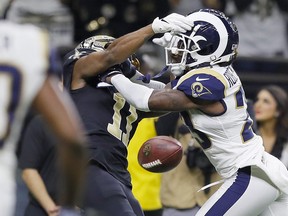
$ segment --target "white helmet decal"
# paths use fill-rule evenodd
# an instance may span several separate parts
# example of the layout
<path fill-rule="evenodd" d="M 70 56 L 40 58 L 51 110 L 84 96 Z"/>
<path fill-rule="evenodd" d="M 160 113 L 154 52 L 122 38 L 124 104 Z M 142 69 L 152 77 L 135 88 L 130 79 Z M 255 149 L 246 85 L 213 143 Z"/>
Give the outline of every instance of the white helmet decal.
<path fill-rule="evenodd" d="M 210 55 L 213 55 L 218 56 L 222 55 L 226 48 L 228 40 L 228 33 L 226 28 L 224 24 L 221 20 L 221 19 L 214 15 L 206 12 L 195 12 L 186 17 L 192 20 L 191 21 L 191 22 L 200 21 L 204 21 L 212 24 L 217 30 L 221 36 L 221 40 L 219 41 L 219 45 L 215 52 Z M 199 55 L 199 58 L 203 58 L 202 56 L 196 53 L 194 54 Z M 197 37 L 196 35 L 195 38 Z"/>

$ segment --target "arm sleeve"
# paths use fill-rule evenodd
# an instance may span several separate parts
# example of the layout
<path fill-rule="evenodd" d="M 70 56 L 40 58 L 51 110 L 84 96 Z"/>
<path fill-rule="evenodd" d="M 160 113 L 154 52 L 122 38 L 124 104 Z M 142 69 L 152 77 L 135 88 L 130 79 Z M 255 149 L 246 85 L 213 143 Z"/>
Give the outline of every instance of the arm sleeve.
<path fill-rule="evenodd" d="M 129 103 L 138 109 L 145 112 L 150 111 L 148 104 L 149 99 L 153 91 L 153 89 L 147 87 L 142 85 L 137 84 L 132 82 L 122 74 L 117 74 L 119 75 L 116 75 L 111 78 L 111 82 L 114 86 L 122 95 L 127 101 Z"/>

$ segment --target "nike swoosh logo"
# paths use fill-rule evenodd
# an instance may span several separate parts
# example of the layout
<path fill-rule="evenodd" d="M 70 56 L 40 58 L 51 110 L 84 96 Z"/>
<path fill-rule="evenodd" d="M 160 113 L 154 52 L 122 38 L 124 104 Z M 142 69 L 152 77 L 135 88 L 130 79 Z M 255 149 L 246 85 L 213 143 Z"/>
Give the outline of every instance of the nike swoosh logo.
<path fill-rule="evenodd" d="M 197 77 L 196 80 L 197 81 L 205 81 L 210 79 L 208 78 L 201 78 Z"/>

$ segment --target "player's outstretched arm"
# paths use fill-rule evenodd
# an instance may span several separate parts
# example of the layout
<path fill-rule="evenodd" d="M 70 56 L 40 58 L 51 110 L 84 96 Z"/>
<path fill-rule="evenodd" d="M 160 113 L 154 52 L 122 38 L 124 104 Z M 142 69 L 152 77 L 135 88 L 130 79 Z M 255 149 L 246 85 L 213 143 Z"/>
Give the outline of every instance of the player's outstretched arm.
<path fill-rule="evenodd" d="M 131 105 L 135 106 L 138 109 L 144 111 L 181 111 L 194 108 L 198 108 L 199 106 L 191 101 L 183 92 L 176 90 L 170 89 L 164 88 L 166 89 L 161 89 L 155 90 L 139 84 L 133 83 L 127 78 L 123 74 L 119 74 L 112 77 L 108 77 L 106 80 L 114 85 L 115 87 Z"/>
<path fill-rule="evenodd" d="M 223 112 L 223 105 L 219 102 L 210 102 L 199 104 L 193 101 L 186 95 L 181 91 L 174 89 L 170 89 L 168 88 L 156 90 L 132 82 L 122 74 L 118 74 L 111 77 L 107 77 L 106 81 L 113 84 L 115 87 L 131 105 L 135 106 L 138 109 L 144 111 L 162 111 L 166 112 L 173 111 L 181 111 L 193 109 L 199 109 L 205 112 L 213 114 L 217 114 Z"/>
<path fill-rule="evenodd" d="M 191 24 L 184 18 L 186 17 L 179 14 L 174 13 L 167 16 L 162 19 L 156 18 L 153 23 L 133 32 L 127 34 L 114 40 L 107 49 L 102 52 L 95 52 L 88 55 L 79 59 L 76 63 L 74 69 L 78 73 L 80 73 L 81 77 L 90 76 L 94 76 L 104 71 L 115 64 L 119 64 L 126 60 L 129 56 L 136 52 L 144 43 L 156 33 L 175 32 L 184 32 L 192 28 Z"/>
<path fill-rule="evenodd" d="M 48 124 L 60 139 L 60 144 L 57 146 L 59 150 L 60 168 L 61 166 L 63 186 L 61 205 L 73 207 L 76 201 L 78 201 L 81 193 L 85 172 L 86 159 L 85 140 L 81 122 L 73 103 L 68 95 L 60 91 L 58 86 L 58 80 L 51 78 L 46 79 L 41 89 L 34 100 L 33 105 L 45 119 Z"/>

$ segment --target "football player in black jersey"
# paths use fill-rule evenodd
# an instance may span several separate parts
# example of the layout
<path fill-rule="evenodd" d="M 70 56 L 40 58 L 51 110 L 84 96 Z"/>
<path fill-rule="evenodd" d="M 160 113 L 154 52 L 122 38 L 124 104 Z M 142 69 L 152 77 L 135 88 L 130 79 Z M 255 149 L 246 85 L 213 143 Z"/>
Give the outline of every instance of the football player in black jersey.
<path fill-rule="evenodd" d="M 30 25 L 22 25 L 13 23 L 2 19 L 2 12 L 6 11 L 11 1 L 0 0 L 0 5 L 0 105 L 0 187 L 1 201 L 0 203 L 1 215 L 11 216 L 15 214 L 16 192 L 16 170 L 17 160 L 15 152 L 17 143 L 19 141 L 24 124 L 25 116 L 28 110 L 31 106 L 43 115 L 44 119 L 59 138 L 60 142 L 57 146 L 60 154 L 61 176 L 63 175 L 61 187 L 61 205 L 65 207 L 74 208 L 76 199 L 78 201 L 84 175 L 84 169 L 86 160 L 85 156 L 86 148 L 84 147 L 86 140 L 83 134 L 81 121 L 77 112 L 69 96 L 65 93 L 61 93 L 57 87 L 58 80 L 51 72 L 49 66 L 55 65 L 54 58 L 49 59 L 48 38 L 45 32 L 37 27 Z M 77 213 L 73 210 L 62 208 L 59 215 L 76 215 Z"/>
<path fill-rule="evenodd" d="M 184 22 L 183 15 L 172 14 L 162 19 L 155 18 L 152 24 L 117 39 L 109 36 L 101 35 L 89 38 L 80 43 L 74 50 L 66 55 L 64 65 L 64 86 L 70 93 L 82 118 L 90 143 L 89 150 L 90 154 L 86 187 L 84 195 L 84 202 L 83 209 L 88 213 L 96 211 L 101 215 L 110 216 L 143 216 L 143 212 L 138 202 L 132 194 L 130 174 L 127 170 L 127 146 L 134 133 L 138 123 L 144 116 L 142 112 L 136 109 L 128 103 L 116 90 L 112 85 L 102 82 L 105 79 L 99 74 L 113 73 L 119 69 L 125 71 L 127 76 L 136 82 L 143 82 L 136 79 L 142 75 L 134 69 L 128 59 L 142 44 L 156 33 L 161 33 L 173 31 L 184 32 L 192 27 Z M 153 88 L 163 88 L 165 84 L 154 81 L 145 84 Z M 145 117 L 154 115 L 154 113 L 146 113 Z"/>

